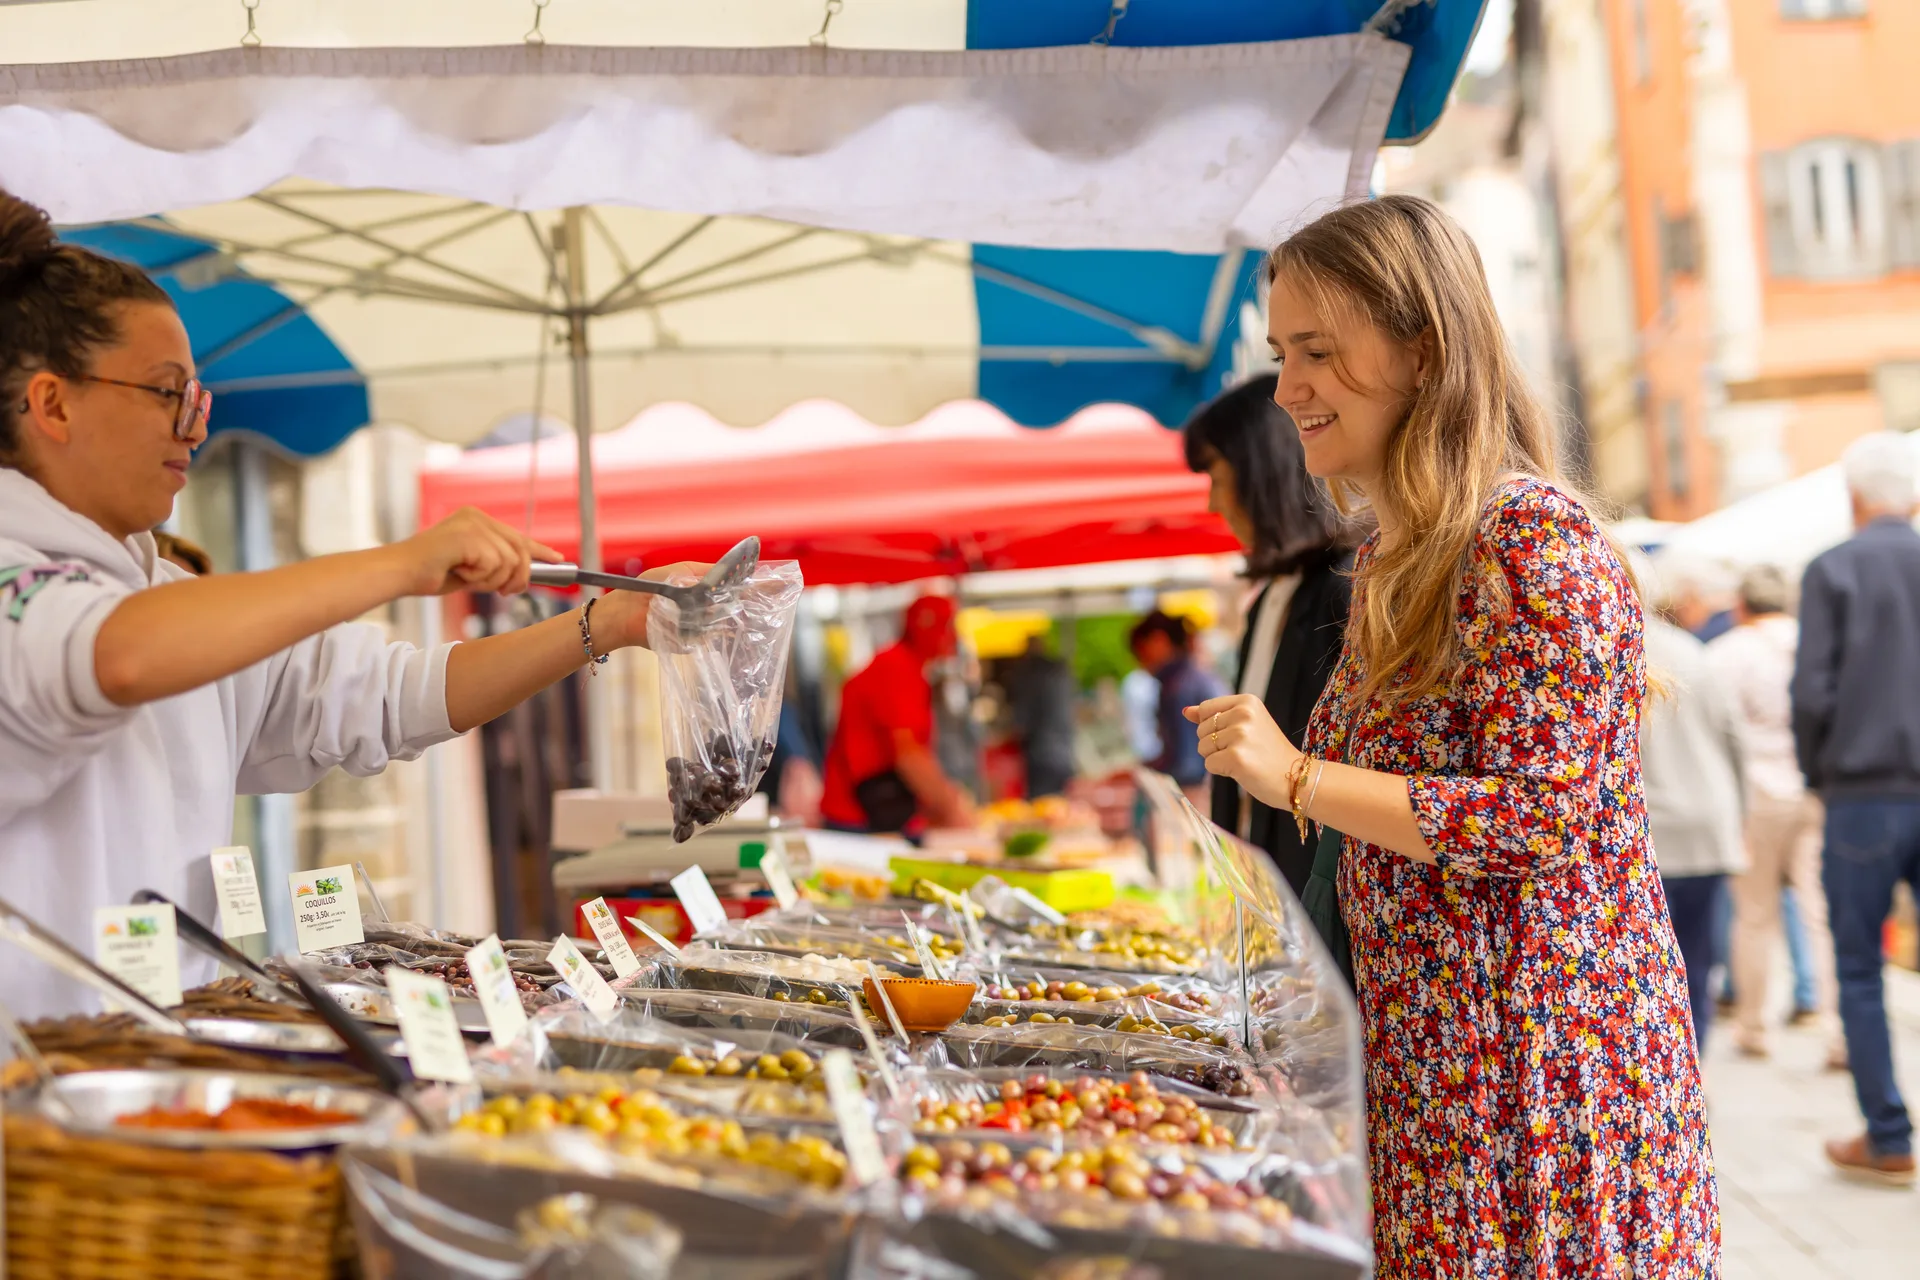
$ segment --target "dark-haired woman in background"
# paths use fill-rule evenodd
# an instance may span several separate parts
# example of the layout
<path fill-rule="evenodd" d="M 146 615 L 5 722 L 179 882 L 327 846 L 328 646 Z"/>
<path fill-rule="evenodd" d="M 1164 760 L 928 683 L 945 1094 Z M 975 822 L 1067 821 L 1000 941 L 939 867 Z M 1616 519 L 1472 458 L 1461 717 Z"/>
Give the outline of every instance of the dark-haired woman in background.
<path fill-rule="evenodd" d="M 1277 376 L 1265 374 L 1228 391 L 1199 408 L 1183 429 L 1188 466 L 1211 477 L 1209 509 L 1223 517 L 1247 553 L 1247 576 L 1263 584 L 1251 608 L 1240 647 L 1237 692 L 1259 696 L 1278 725 L 1291 736 L 1303 733 L 1341 652 L 1350 599 L 1351 548 L 1330 503 L 1306 471 L 1298 433 L 1290 417 L 1274 403 Z M 1215 777 L 1212 792 L 1213 822 L 1268 852 L 1296 894 L 1304 894 L 1315 850 L 1302 842 L 1293 817 L 1250 798 L 1228 777 Z"/>

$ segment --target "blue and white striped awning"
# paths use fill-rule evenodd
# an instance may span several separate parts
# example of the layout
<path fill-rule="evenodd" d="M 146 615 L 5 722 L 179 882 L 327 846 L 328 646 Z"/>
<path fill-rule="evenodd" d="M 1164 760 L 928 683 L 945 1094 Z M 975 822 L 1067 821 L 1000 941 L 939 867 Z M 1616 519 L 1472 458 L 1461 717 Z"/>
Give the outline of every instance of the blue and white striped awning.
<path fill-rule="evenodd" d="M 1252 301 L 1257 248 L 1302 219 L 1364 191 L 1381 139 L 1414 139 L 1437 119 L 1477 23 L 1483 0 L 1306 0 L 844 0 L 742 0 L 723 6 L 559 0 L 539 9 L 544 45 L 521 42 L 537 10 L 524 0 L 345 1 L 259 9 L 261 48 L 234 48 L 238 15 L 230 3 L 67 0 L 0 11 L 0 183 L 48 206 L 62 222 L 161 271 L 187 306 L 197 346 L 220 355 L 216 425 L 256 431 L 305 454 L 326 449 L 371 416 L 464 443 L 531 409 L 569 417 L 568 351 L 554 344 L 569 315 L 589 317 L 594 427 L 615 428 L 648 403 L 687 399 L 733 425 L 756 425 L 803 398 L 835 398 L 874 422 L 910 422 L 945 400 L 984 397 L 1024 424 L 1049 426 L 1094 401 L 1135 402 L 1170 424 L 1222 385 Z M 578 280 L 553 250 L 568 207 L 582 253 Z M 291 354 L 300 335 L 330 343 L 339 360 Z M 319 391 L 294 422 L 282 393 Z"/>

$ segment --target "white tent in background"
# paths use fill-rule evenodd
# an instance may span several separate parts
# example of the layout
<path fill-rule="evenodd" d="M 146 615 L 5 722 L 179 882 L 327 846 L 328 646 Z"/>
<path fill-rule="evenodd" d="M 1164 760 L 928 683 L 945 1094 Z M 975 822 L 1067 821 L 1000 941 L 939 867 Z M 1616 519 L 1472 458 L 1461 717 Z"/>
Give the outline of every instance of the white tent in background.
<path fill-rule="evenodd" d="M 1852 532 L 1851 513 L 1845 482 L 1837 462 L 1741 499 L 1705 516 L 1671 529 L 1664 544 L 1691 556 L 1739 568 L 1761 564 L 1774 564 L 1796 575 L 1816 555 L 1846 539 Z M 1920 436 L 1909 436 L 1906 441 L 1920 458 Z"/>

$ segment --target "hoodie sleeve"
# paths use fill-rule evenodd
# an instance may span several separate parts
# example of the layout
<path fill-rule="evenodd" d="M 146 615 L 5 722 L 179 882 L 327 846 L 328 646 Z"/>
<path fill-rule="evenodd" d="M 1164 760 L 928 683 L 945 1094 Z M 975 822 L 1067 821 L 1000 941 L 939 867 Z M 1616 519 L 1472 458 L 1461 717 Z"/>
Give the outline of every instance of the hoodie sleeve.
<path fill-rule="evenodd" d="M 416 759 L 427 747 L 456 736 L 449 724 L 445 693 L 446 663 L 451 644 L 428 650 L 389 641 L 377 626 L 356 623 L 337 626 L 297 644 L 241 674 L 242 694 L 257 706 L 251 735 L 242 745 L 238 792 L 247 795 L 306 790 L 336 766 L 360 777 L 378 773 L 392 761 Z"/>
<path fill-rule="evenodd" d="M 55 792 L 137 712 L 109 702 L 100 689 L 94 666 L 94 644 L 101 624 L 131 590 L 74 562 L 48 561 L 7 564 L 0 552 L 0 824 Z"/>

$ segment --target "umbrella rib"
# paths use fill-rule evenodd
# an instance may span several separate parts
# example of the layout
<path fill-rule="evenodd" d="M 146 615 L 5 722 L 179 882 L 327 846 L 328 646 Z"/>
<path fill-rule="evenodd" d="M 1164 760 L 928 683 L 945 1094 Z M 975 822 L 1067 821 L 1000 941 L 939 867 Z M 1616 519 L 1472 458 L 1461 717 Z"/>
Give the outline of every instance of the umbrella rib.
<path fill-rule="evenodd" d="M 1146 325 L 1092 303 L 1010 272 L 969 259 L 963 260 L 931 246 L 924 252 L 937 260 L 968 269 L 981 278 L 1004 286 L 1119 329 L 1146 345 L 1186 362 L 1194 359 L 1195 345 L 1161 327 Z"/>
<path fill-rule="evenodd" d="M 690 227 L 639 265 L 627 271 L 626 275 L 601 297 L 594 307 L 596 313 L 602 312 L 624 292 L 636 284 L 640 277 L 678 250 L 716 221 L 715 216 L 709 215 L 699 219 Z"/>
<path fill-rule="evenodd" d="M 587 206 L 585 211 L 587 219 L 605 242 L 614 258 L 617 267 L 624 276 L 631 272 L 631 264 L 617 240 L 607 226 L 595 207 Z"/>
<path fill-rule="evenodd" d="M 631 309 L 631 305 L 652 306 L 659 294 L 690 281 L 763 256 L 789 246 L 818 233 L 815 228 L 798 228 L 791 234 L 778 240 L 768 242 L 722 260 L 699 267 L 656 285 L 650 292 L 640 293 L 636 301 L 622 309 Z"/>
<path fill-rule="evenodd" d="M 295 319 L 306 314 L 306 303 L 287 298 L 287 305 L 235 336 L 216 346 L 211 352 L 195 355 L 195 362 L 202 373 L 222 360 Z"/>
<path fill-rule="evenodd" d="M 1188 361 L 1196 371 L 1211 363 L 1222 334 L 1245 252 L 1244 248 L 1234 247 L 1225 251 L 1217 261 L 1204 308 L 1197 363 Z"/>
<path fill-rule="evenodd" d="M 539 310 L 544 304 L 483 276 L 439 262 L 367 233 L 298 208 L 266 194 L 259 194 L 252 198 L 260 203 L 327 228 L 351 239 L 355 239 L 403 259 L 414 259 L 429 267 L 521 304 L 519 310 Z"/>
<path fill-rule="evenodd" d="M 509 215 L 512 211 L 499 209 L 471 201 L 459 200 L 450 204 L 427 210 L 420 210 L 362 224 L 362 229 L 368 231 L 382 231 L 390 228 L 455 216 L 477 209 L 486 210 L 489 217 Z M 328 230 L 292 238 L 282 243 L 290 247 L 300 247 L 334 238 L 335 232 Z M 487 218 L 478 224 L 457 230 L 447 237 L 430 242 L 429 246 L 444 242 L 445 238 L 454 238 L 485 225 Z"/>
<path fill-rule="evenodd" d="M 744 288 L 748 288 L 812 273 L 856 264 L 875 258 L 870 249 L 838 258 L 799 265 L 743 279 L 722 282 L 677 293 L 665 294 L 666 285 L 661 286 L 662 292 L 647 294 L 621 307 L 621 311 L 676 303 Z"/>

